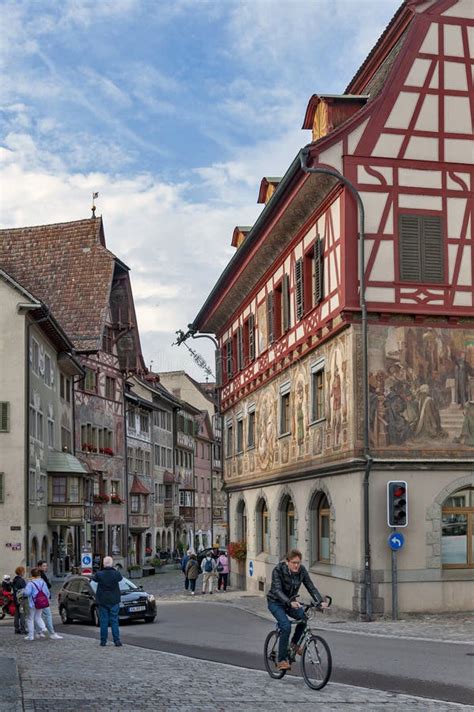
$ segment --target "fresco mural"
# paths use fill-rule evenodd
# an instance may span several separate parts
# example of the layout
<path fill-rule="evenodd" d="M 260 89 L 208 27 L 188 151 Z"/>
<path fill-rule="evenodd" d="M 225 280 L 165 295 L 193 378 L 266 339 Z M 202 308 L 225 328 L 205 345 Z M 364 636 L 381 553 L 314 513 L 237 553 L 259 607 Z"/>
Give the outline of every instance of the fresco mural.
<path fill-rule="evenodd" d="M 474 445 L 474 331 L 461 329 L 439 329 L 416 327 L 372 327 L 369 336 L 369 385 L 371 446 L 376 448 L 405 449 L 471 449 Z"/>

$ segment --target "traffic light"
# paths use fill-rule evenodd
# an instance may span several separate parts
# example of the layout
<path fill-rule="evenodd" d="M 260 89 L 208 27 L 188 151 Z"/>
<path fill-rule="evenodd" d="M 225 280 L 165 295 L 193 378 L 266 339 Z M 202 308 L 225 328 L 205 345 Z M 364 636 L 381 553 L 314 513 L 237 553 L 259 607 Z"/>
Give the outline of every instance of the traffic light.
<path fill-rule="evenodd" d="M 406 481 L 389 481 L 387 484 L 387 521 L 389 527 L 406 527 L 408 523 L 408 509 L 407 486 Z"/>

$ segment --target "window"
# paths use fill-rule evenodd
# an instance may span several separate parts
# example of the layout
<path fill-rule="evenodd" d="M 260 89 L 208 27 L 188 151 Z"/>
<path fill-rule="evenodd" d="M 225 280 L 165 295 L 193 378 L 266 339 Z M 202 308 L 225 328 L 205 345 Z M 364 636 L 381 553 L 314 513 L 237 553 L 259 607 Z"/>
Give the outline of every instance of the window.
<path fill-rule="evenodd" d="M 52 380 L 51 359 L 49 355 L 45 353 L 45 358 L 44 379 L 45 385 L 51 388 Z"/>
<path fill-rule="evenodd" d="M 48 447 L 53 448 L 54 448 L 54 420 L 48 418 L 47 424 L 48 442 Z"/>
<path fill-rule="evenodd" d="M 289 550 L 296 548 L 296 531 L 294 506 L 291 497 L 286 496 L 282 501 L 280 509 L 280 530 L 281 534 L 280 543 L 280 554 L 283 558 Z"/>
<path fill-rule="evenodd" d="M 105 395 L 106 399 L 111 400 L 115 400 L 116 392 L 116 381 L 113 377 L 106 376 L 105 385 Z"/>
<path fill-rule="evenodd" d="M 237 360 L 237 370 L 239 371 L 243 369 L 245 365 L 244 360 L 243 334 L 243 329 L 240 325 L 236 331 L 235 338 L 235 348 Z"/>
<path fill-rule="evenodd" d="M 474 488 L 469 487 L 457 491 L 445 500 L 442 509 L 441 554 L 441 560 L 443 568 L 474 568 Z"/>
<path fill-rule="evenodd" d="M 244 448 L 244 439 L 243 420 L 243 416 L 241 416 L 237 418 L 237 453 L 242 453 Z"/>
<path fill-rule="evenodd" d="M 313 275 L 313 306 L 317 306 L 323 298 L 324 294 L 324 241 L 318 236 L 314 245 L 314 255 L 313 262 L 314 260 Z"/>
<path fill-rule="evenodd" d="M 127 410 L 127 422 L 128 428 L 134 430 L 136 426 L 135 417 L 135 410 L 134 408 L 129 406 Z"/>
<path fill-rule="evenodd" d="M 303 258 L 299 258 L 295 264 L 295 288 L 296 310 L 296 320 L 298 321 L 302 319 L 304 312 L 304 293 Z"/>
<path fill-rule="evenodd" d="M 79 503 L 79 477 L 68 477 L 68 503 L 75 504 Z"/>
<path fill-rule="evenodd" d="M 168 448 L 167 451 L 167 458 L 166 467 L 169 469 L 173 468 L 172 467 L 172 449 Z"/>
<path fill-rule="evenodd" d="M 274 293 L 273 291 L 267 294 L 266 302 L 267 316 L 267 336 L 268 344 L 272 343 L 276 337 L 275 330 L 275 312 L 274 308 L 275 304 Z"/>
<path fill-rule="evenodd" d="M 32 365 L 32 369 L 35 374 L 39 374 L 39 346 L 37 342 L 32 338 L 31 355 Z"/>
<path fill-rule="evenodd" d="M 4 473 L 0 471 L 0 504 L 3 504 L 5 501 L 5 480 Z"/>
<path fill-rule="evenodd" d="M 317 492 L 314 496 L 310 505 L 310 563 L 313 564 L 318 562 L 325 563 L 330 563 L 330 510 L 327 496 L 321 492 Z"/>
<path fill-rule="evenodd" d="M 233 429 L 232 422 L 228 422 L 227 424 L 226 433 L 226 457 L 231 457 L 233 454 Z"/>
<path fill-rule="evenodd" d="M 109 326 L 105 326 L 103 334 L 102 344 L 102 348 L 104 352 L 111 354 L 113 353 L 113 329 Z"/>
<path fill-rule="evenodd" d="M 158 502 L 160 503 L 164 503 L 165 499 L 166 486 L 163 484 L 159 484 L 158 487 Z M 171 500 L 171 495 L 170 498 Z"/>
<path fill-rule="evenodd" d="M 146 450 L 144 452 L 144 474 L 146 475 L 150 475 L 150 451 Z"/>
<path fill-rule="evenodd" d="M 149 414 L 147 413 L 140 413 L 140 429 L 142 433 L 146 433 L 147 435 L 149 432 Z"/>
<path fill-rule="evenodd" d="M 29 431 L 30 437 L 42 442 L 44 441 L 43 422 L 43 415 L 40 409 L 40 405 L 36 406 L 30 402 L 29 413 Z"/>
<path fill-rule="evenodd" d="M 143 472 L 144 459 L 143 458 L 143 451 L 141 448 L 137 448 L 135 452 L 135 466 L 136 472 L 142 474 Z"/>
<path fill-rule="evenodd" d="M 444 254 L 443 233 L 441 217 L 435 216 L 405 215 L 401 214 L 399 218 L 399 256 L 400 278 L 403 281 L 431 283 L 440 283 L 444 281 Z"/>
<path fill-rule="evenodd" d="M 270 540 L 269 517 L 268 509 L 265 502 L 262 498 L 257 505 L 257 552 L 270 553 Z"/>
<path fill-rule="evenodd" d="M 60 397 L 65 400 L 69 403 L 71 402 L 71 383 L 70 379 L 64 376 L 64 374 L 60 374 Z"/>
<path fill-rule="evenodd" d="M 132 473 L 134 470 L 134 451 L 132 447 L 127 447 L 127 468 L 129 473 Z"/>
<path fill-rule="evenodd" d="M 161 445 L 160 452 L 160 462 L 162 467 L 165 467 L 166 465 L 166 448 L 162 446 Z"/>
<path fill-rule="evenodd" d="M 10 428 L 10 402 L 0 402 L 0 432 L 9 432 Z"/>
<path fill-rule="evenodd" d="M 179 502 L 180 506 L 191 507 L 193 506 L 193 493 L 190 491 L 184 490 L 180 490 L 179 493 Z"/>
<path fill-rule="evenodd" d="M 256 420 L 255 415 L 255 406 L 253 405 L 251 410 L 249 410 L 248 415 L 248 437 L 247 442 L 249 450 L 250 449 L 255 447 L 255 424 Z"/>
<path fill-rule="evenodd" d="M 280 387 L 280 435 L 286 435 L 290 433 L 290 384 L 289 382 Z"/>
<path fill-rule="evenodd" d="M 232 340 L 230 339 L 225 342 L 224 346 L 225 358 L 225 371 L 227 380 L 230 380 L 233 376 L 233 363 L 232 344 Z"/>
<path fill-rule="evenodd" d="M 67 483 L 67 477 L 62 477 L 54 476 L 52 479 L 52 503 L 66 503 Z"/>
<path fill-rule="evenodd" d="M 320 420 L 325 417 L 325 406 L 324 401 L 325 397 L 324 390 L 324 378 L 325 374 L 324 367 L 324 359 L 311 366 L 311 418 L 312 422 Z"/>
<path fill-rule="evenodd" d="M 65 427 L 61 427 L 61 448 L 63 452 L 72 452 L 72 444 L 71 431 Z"/>
<path fill-rule="evenodd" d="M 237 536 L 238 540 L 242 541 L 246 541 L 247 537 L 247 521 L 246 506 L 244 500 L 240 500 L 237 506 L 237 511 L 236 509 L 237 517 Z"/>
<path fill-rule="evenodd" d="M 36 470 L 34 469 L 30 469 L 29 472 L 29 502 L 31 503 L 35 503 L 36 491 Z"/>
<path fill-rule="evenodd" d="M 243 351 L 244 365 L 246 365 L 254 360 L 255 360 L 255 321 L 254 316 L 252 313 L 244 323 L 243 328 Z"/>
<path fill-rule="evenodd" d="M 157 445 L 155 445 L 154 448 L 154 465 L 159 467 L 160 465 L 160 447 Z"/>
<path fill-rule="evenodd" d="M 140 495 L 136 495 L 132 494 L 130 498 L 131 509 L 131 513 L 140 513 Z"/>
<path fill-rule="evenodd" d="M 110 493 L 111 497 L 120 497 L 120 481 L 118 480 L 111 480 L 110 483 Z"/>
<path fill-rule="evenodd" d="M 96 392 L 97 386 L 97 375 L 96 371 L 92 370 L 93 369 L 86 368 L 85 376 L 84 377 L 83 386 L 84 390 L 92 392 Z"/>

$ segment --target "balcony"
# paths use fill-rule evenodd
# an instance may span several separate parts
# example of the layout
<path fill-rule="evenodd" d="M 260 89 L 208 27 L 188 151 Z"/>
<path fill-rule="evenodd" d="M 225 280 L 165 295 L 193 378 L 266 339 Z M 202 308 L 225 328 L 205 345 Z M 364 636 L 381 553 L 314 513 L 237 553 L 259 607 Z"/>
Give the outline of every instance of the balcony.
<path fill-rule="evenodd" d="M 165 526 L 169 526 L 174 520 L 180 516 L 180 508 L 178 503 L 174 503 L 172 499 L 164 499 L 164 518 Z"/>
<path fill-rule="evenodd" d="M 179 506 L 179 515 L 187 522 L 193 522 L 194 520 L 194 508 L 189 506 Z"/>
<path fill-rule="evenodd" d="M 81 504 L 74 504 L 57 503 L 48 505 L 48 525 L 65 525 L 67 526 L 80 525 L 85 523 L 85 506 Z"/>
<path fill-rule="evenodd" d="M 150 513 L 140 513 L 138 514 L 129 514 L 129 530 L 134 533 L 142 533 L 150 527 Z"/>

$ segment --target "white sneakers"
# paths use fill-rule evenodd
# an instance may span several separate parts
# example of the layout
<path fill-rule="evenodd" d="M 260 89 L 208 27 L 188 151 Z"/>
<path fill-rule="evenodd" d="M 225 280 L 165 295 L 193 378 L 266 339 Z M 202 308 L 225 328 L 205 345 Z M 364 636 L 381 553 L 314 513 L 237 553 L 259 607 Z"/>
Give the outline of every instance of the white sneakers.
<path fill-rule="evenodd" d="M 32 637 L 28 635 L 23 639 L 29 641 L 33 641 L 34 639 L 34 637 Z"/>
<path fill-rule="evenodd" d="M 63 637 L 56 633 L 50 634 L 50 639 L 63 639 Z"/>

